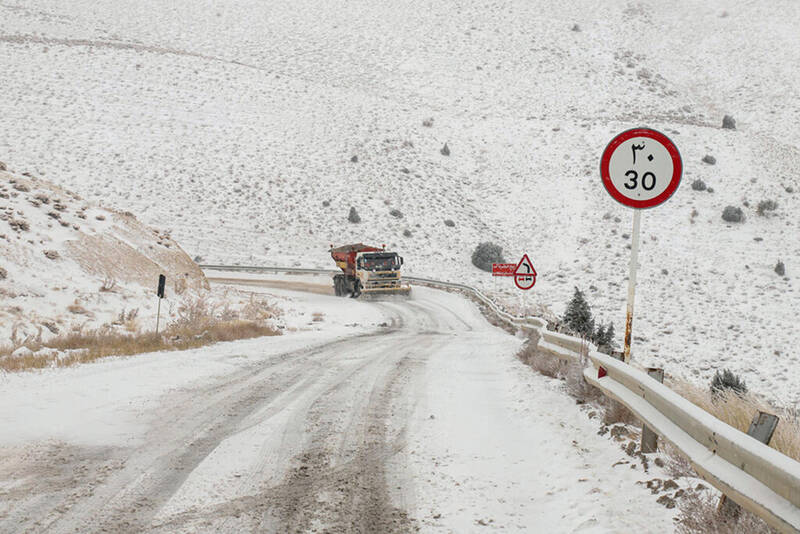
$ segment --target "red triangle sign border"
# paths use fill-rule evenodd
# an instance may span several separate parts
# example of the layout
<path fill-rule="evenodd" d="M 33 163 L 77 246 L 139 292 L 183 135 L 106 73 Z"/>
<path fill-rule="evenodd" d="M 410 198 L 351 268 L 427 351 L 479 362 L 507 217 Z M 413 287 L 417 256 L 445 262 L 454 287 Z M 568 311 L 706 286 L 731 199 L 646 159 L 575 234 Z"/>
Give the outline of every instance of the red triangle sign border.
<path fill-rule="evenodd" d="M 515 275 L 528 275 L 537 276 L 536 271 L 532 263 L 527 254 L 524 254 L 522 258 L 518 264 L 514 272 Z M 526 260 L 531 269 L 531 272 L 520 272 L 521 267 Z"/>

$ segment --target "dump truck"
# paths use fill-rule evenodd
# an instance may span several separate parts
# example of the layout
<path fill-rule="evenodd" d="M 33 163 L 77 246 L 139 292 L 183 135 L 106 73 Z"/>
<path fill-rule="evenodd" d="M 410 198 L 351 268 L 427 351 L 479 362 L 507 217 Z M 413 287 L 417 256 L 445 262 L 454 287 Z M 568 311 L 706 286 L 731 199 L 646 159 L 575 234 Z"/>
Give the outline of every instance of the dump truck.
<path fill-rule="evenodd" d="M 341 274 L 334 275 L 333 280 L 335 295 L 340 296 L 348 296 L 356 298 L 362 295 L 383 295 L 392 294 L 409 295 L 411 286 L 402 283 L 400 269 L 404 259 L 395 252 L 386 251 L 385 244 L 380 248 L 358 243 L 336 247 L 331 244 L 330 253 L 337 266 L 342 270 Z"/>

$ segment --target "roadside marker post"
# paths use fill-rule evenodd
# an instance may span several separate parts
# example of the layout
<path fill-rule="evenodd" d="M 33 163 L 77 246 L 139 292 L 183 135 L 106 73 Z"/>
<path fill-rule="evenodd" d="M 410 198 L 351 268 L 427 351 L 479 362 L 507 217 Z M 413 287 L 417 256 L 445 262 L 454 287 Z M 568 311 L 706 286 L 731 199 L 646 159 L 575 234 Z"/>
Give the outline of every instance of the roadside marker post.
<path fill-rule="evenodd" d="M 760 411 L 755 414 L 747 432 L 748 435 L 769 446 L 769 444 L 780 419 L 775 415 Z M 718 512 L 727 517 L 737 518 L 741 510 L 740 506 L 723 494 L 720 499 L 717 510 Z"/>
<path fill-rule="evenodd" d="M 626 318 L 625 342 L 623 354 L 625 363 L 630 363 L 632 332 L 634 312 L 635 290 L 641 220 L 641 210 L 657 206 L 669 199 L 679 186 L 683 168 L 681 156 L 675 144 L 666 136 L 660 132 L 647 128 L 635 128 L 623 132 L 614 137 L 603 152 L 600 164 L 601 178 L 608 193 L 621 204 L 634 209 Z"/>
<path fill-rule="evenodd" d="M 160 313 L 160 303 L 162 298 L 163 300 L 165 293 L 165 284 L 166 278 L 164 274 L 160 274 L 158 283 L 157 292 L 158 302 L 157 311 L 157 315 L 156 334 L 157 336 L 159 331 Z"/>
<path fill-rule="evenodd" d="M 640 447 L 642 453 L 651 453 L 657 451 L 657 441 L 658 435 L 643 423 L 642 426 L 641 442 Z M 661 368 L 647 368 L 647 374 L 659 382 L 663 384 L 664 374 L 664 370 Z"/>

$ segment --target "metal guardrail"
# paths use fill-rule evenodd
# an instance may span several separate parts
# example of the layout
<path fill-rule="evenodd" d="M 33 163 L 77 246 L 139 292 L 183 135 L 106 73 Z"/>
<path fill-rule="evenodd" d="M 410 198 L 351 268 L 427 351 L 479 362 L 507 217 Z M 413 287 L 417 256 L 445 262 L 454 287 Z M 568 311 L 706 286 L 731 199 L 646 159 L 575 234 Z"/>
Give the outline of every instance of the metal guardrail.
<path fill-rule="evenodd" d="M 786 456 L 720 420 L 693 404 L 642 371 L 595 350 L 588 355 L 594 366 L 584 370 L 586 380 L 626 406 L 649 427 L 684 453 L 699 474 L 739 505 L 761 517 L 769 524 L 782 532 L 800 532 L 800 463 Z M 607 375 L 600 378 L 597 371 L 602 367 Z"/>
<path fill-rule="evenodd" d="M 538 347 L 564 360 L 579 361 L 586 352 L 593 365 L 583 370 L 586 380 L 626 406 L 645 424 L 683 453 L 702 477 L 738 504 L 761 517 L 770 525 L 782 532 L 800 532 L 800 463 L 786 456 L 709 414 L 635 367 L 598 352 L 594 346 L 579 338 L 546 330 L 546 321 L 535 317 L 516 317 L 500 309 L 492 300 L 477 289 L 467 285 L 424 278 L 405 276 L 408 282 L 462 290 L 471 293 L 506 322 L 525 329 L 537 330 L 541 335 Z M 199 265 L 204 270 L 333 274 L 339 270 L 271 267 Z M 599 367 L 605 370 L 606 376 L 598 378 Z"/>
<path fill-rule="evenodd" d="M 439 287 L 462 290 L 470 293 L 487 306 L 500 318 L 510 324 L 526 329 L 543 329 L 547 326 L 545 321 L 536 317 L 518 317 L 510 314 L 499 308 L 494 301 L 477 289 L 467 285 L 413 276 L 403 276 L 403 280 L 407 281 L 413 284 L 425 284 Z M 204 270 L 230 271 L 241 272 L 301 273 L 312 274 L 335 274 L 342 271 L 335 269 L 315 269 L 291 267 L 232 266 L 222 265 L 202 265 L 198 266 Z"/>

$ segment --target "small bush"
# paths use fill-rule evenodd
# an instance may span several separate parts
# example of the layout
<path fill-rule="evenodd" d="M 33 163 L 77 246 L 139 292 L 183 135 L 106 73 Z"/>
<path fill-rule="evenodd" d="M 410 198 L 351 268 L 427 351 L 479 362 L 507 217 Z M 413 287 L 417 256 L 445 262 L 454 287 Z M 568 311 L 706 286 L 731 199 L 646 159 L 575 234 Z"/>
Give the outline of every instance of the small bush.
<path fill-rule="evenodd" d="M 456 226 L 454 221 L 450 219 L 445 219 L 444 222 L 445 226 L 452 227 Z"/>
<path fill-rule="evenodd" d="M 776 201 L 772 200 L 763 200 L 758 203 L 757 210 L 757 214 L 761 216 L 765 216 L 769 212 L 776 210 L 778 206 Z"/>
<path fill-rule="evenodd" d="M 117 282 L 111 277 L 106 277 L 103 282 L 100 288 L 100 292 L 109 292 L 113 291 L 116 286 Z"/>
<path fill-rule="evenodd" d="M 491 272 L 493 263 L 505 263 L 506 261 L 502 253 L 502 247 L 490 242 L 482 242 L 474 250 L 471 258 L 472 264 L 484 271 Z"/>
<path fill-rule="evenodd" d="M 422 125 L 425 127 L 432 127 L 434 122 L 434 119 L 432 118 L 428 118 L 423 120 Z"/>
<path fill-rule="evenodd" d="M 5 280 L 7 277 L 7 270 L 1 267 L 0 268 L 0 280 Z"/>
<path fill-rule="evenodd" d="M 715 157 L 712 156 L 707 154 L 702 159 L 703 162 L 709 164 L 709 165 L 713 165 L 717 162 L 716 161 Z"/>
<path fill-rule="evenodd" d="M 349 213 L 348 216 L 348 221 L 352 223 L 359 223 L 361 222 L 361 218 L 358 214 L 355 208 L 356 207 L 350 207 Z"/>
<path fill-rule="evenodd" d="M 697 179 L 692 182 L 691 186 L 692 190 L 699 191 L 705 191 L 707 188 L 706 184 L 703 180 L 699 179 Z"/>
<path fill-rule="evenodd" d="M 735 130 L 736 128 L 736 123 L 735 119 L 731 116 L 729 115 L 725 115 L 723 119 L 722 126 L 723 129 L 730 129 Z"/>
<path fill-rule="evenodd" d="M 712 394 L 718 394 L 724 391 L 729 390 L 741 395 L 747 393 L 747 387 L 745 381 L 727 368 L 722 371 L 717 370 L 710 386 Z"/>
<path fill-rule="evenodd" d="M 680 511 L 676 526 L 676 533 L 681 534 L 737 534 L 741 533 L 754 534 L 771 534 L 776 532 L 757 516 L 741 508 L 736 517 L 727 517 L 718 510 L 719 496 L 715 493 L 702 492 L 695 490 L 685 492 L 679 501 L 678 507 Z"/>
<path fill-rule="evenodd" d="M 726 221 L 726 222 L 739 223 L 744 221 L 744 214 L 741 208 L 732 206 L 728 206 L 724 208 L 722 215 L 722 219 Z"/>
<path fill-rule="evenodd" d="M 447 143 L 446 142 L 440 151 L 441 154 L 445 156 L 449 156 L 451 152 Z"/>
<path fill-rule="evenodd" d="M 784 263 L 782 261 L 778 261 L 774 268 L 775 273 L 779 275 L 780 276 L 785 276 L 786 271 Z"/>
<path fill-rule="evenodd" d="M 403 213 L 399 210 L 395 208 L 390 211 L 390 215 L 396 218 L 403 218 Z"/>
<path fill-rule="evenodd" d="M 408 229 L 404 229 L 403 234 L 404 237 L 410 237 L 412 236 L 412 232 Z"/>

